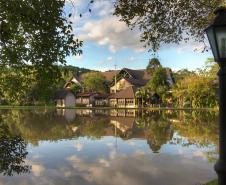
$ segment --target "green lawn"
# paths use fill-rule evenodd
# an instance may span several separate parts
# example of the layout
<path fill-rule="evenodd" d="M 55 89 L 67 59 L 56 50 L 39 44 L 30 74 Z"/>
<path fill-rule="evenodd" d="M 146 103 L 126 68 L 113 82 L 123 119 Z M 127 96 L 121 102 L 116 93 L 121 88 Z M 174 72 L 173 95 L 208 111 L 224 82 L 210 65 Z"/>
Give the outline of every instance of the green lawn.
<path fill-rule="evenodd" d="M 216 178 L 215 180 L 213 180 L 209 182 L 206 184 L 204 185 L 217 185 L 218 183 Z"/>

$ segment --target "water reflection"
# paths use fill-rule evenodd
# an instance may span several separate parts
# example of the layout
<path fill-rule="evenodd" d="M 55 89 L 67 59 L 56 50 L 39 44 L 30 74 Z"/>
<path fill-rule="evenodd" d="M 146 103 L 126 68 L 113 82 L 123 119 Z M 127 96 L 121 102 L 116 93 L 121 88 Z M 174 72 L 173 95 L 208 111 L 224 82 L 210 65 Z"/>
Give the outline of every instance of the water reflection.
<path fill-rule="evenodd" d="M 17 135 L 13 135 L 10 131 L 8 125 L 0 118 L 0 174 L 2 174 L 6 176 L 12 176 L 16 174 L 18 175 L 26 173 L 29 173 L 30 169 L 30 166 L 25 164 L 25 160 L 28 153 L 26 149 L 27 145 L 27 144 L 21 137 Z"/>
<path fill-rule="evenodd" d="M 188 111 L 158 111 L 112 110 L 88 110 L 60 109 L 58 110 L 28 110 L 24 111 L 14 110 L 0 110 L 0 116 L 6 125 L 11 136 L 21 136 L 24 143 L 22 153 L 23 161 L 27 155 L 26 150 L 28 150 L 27 163 L 32 166 L 31 171 L 32 173 L 23 177 L 13 177 L 9 179 L 0 176 L 0 183 L 17 184 L 74 184 L 74 183 L 83 185 L 90 184 L 108 184 L 112 185 L 117 184 L 177 184 L 195 184 L 204 183 L 216 177 L 213 168 L 213 163 L 217 157 L 217 150 L 218 130 L 216 122 L 216 113 L 204 111 L 200 112 Z"/>

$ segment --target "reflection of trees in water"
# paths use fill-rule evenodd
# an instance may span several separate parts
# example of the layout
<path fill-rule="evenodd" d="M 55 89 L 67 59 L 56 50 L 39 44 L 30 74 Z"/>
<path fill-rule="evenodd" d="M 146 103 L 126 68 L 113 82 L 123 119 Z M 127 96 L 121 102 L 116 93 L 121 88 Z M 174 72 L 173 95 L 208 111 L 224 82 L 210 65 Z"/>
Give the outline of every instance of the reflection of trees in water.
<path fill-rule="evenodd" d="M 8 125 L 4 123 L 2 119 L 0 117 L 0 173 L 4 175 L 11 176 L 17 174 L 17 175 L 30 172 L 30 166 L 25 164 L 25 160 L 28 153 L 26 150 L 27 143 L 19 136 L 15 136 L 10 133 Z"/>
<path fill-rule="evenodd" d="M 215 112 L 201 111 L 174 111 L 170 110 L 166 111 L 136 111 L 136 117 L 121 117 L 107 116 L 105 111 L 103 116 L 98 110 L 98 115 L 95 115 L 95 112 L 90 115 L 82 116 L 76 115 L 74 120 L 68 121 L 62 116 L 56 114 L 55 110 L 49 111 L 36 110 L 28 111 L 8 110 L 2 114 L 9 128 L 10 132 L 15 133 L 20 133 L 25 140 L 34 144 L 40 140 L 46 140 L 55 141 L 60 139 L 75 138 L 81 136 L 85 136 L 94 139 L 99 139 L 103 136 L 115 136 L 115 130 L 117 127 L 117 136 L 123 139 L 139 138 L 146 139 L 148 144 L 153 152 L 158 152 L 165 143 L 181 145 L 187 147 L 191 145 L 195 145 L 198 147 L 207 147 L 211 145 L 217 146 L 218 137 L 217 117 Z M 207 155 L 210 159 L 216 151 L 210 151 Z M 115 127 L 111 122 L 112 120 L 120 122 Z"/>
<path fill-rule="evenodd" d="M 147 112 L 141 114 L 140 116 L 136 118 L 136 121 L 137 127 L 142 128 L 145 130 L 145 138 L 147 139 L 147 143 L 152 151 L 156 153 L 157 152 L 160 150 L 162 145 L 167 143 L 168 141 L 172 139 L 173 133 L 174 132 L 173 129 L 172 125 L 169 123 L 166 114 L 166 112 L 158 111 L 145 111 Z"/>
<path fill-rule="evenodd" d="M 152 151 L 157 152 L 159 151 L 162 145 L 168 142 L 171 144 L 180 145 L 187 147 L 191 145 L 195 145 L 197 147 L 204 148 L 202 147 L 217 146 L 218 144 L 218 134 L 217 113 L 209 111 L 175 111 L 169 110 L 167 111 L 144 111 L 139 113 L 135 121 L 137 127 L 142 128 L 146 130 L 146 134 L 147 142 L 152 150 Z M 207 157 L 210 161 L 215 159 L 217 152 L 215 148 L 213 151 L 206 152 Z"/>

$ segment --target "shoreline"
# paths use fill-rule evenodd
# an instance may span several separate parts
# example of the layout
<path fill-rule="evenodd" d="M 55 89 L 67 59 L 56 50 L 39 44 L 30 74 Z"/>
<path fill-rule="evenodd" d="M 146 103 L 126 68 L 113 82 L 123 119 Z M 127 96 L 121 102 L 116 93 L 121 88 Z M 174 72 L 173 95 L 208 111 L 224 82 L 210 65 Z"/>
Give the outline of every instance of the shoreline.
<path fill-rule="evenodd" d="M 157 110 L 168 110 L 183 111 L 187 110 L 196 111 L 218 111 L 218 109 L 216 108 L 189 108 L 171 107 L 147 107 L 133 108 L 113 107 L 58 107 L 50 105 L 45 105 L 47 106 L 42 105 L 38 106 L 20 106 L 4 105 L 0 105 L 0 109 L 35 109 L 83 109 L 98 110 L 102 110 L 100 109 L 107 110 L 113 110 L 111 109 L 120 110 L 126 109 L 131 110 L 150 110 L 148 111 Z"/>

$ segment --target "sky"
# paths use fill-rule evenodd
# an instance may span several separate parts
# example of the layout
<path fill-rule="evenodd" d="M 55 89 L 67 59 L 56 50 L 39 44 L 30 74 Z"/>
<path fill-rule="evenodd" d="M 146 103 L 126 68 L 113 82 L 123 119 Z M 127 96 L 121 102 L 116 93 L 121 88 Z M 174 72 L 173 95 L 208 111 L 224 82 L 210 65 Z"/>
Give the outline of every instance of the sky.
<path fill-rule="evenodd" d="M 119 21 L 119 17 L 113 15 L 114 8 L 113 7 L 112 0 L 97 0 L 88 7 L 90 0 L 67 0 L 67 3 L 65 7 L 66 12 L 72 12 L 71 20 L 73 24 L 73 27 L 76 38 L 83 41 L 83 54 L 79 56 L 73 56 L 67 57 L 67 64 L 80 67 L 103 71 L 111 70 L 115 68 L 114 65 L 117 65 L 117 69 L 125 68 L 138 69 L 143 69 L 147 66 L 149 59 L 153 58 L 154 56 L 158 58 L 164 67 L 169 67 L 175 71 L 185 68 L 192 70 L 203 67 L 207 58 L 212 57 L 211 51 L 203 53 L 199 51 L 202 46 L 201 44 L 190 41 L 189 43 L 183 43 L 179 45 L 165 45 L 155 54 L 147 51 L 143 46 L 143 45 L 140 41 L 140 30 L 130 30 L 124 22 Z M 91 13 L 87 10 L 91 8 Z M 83 16 L 80 17 L 80 12 Z"/>

